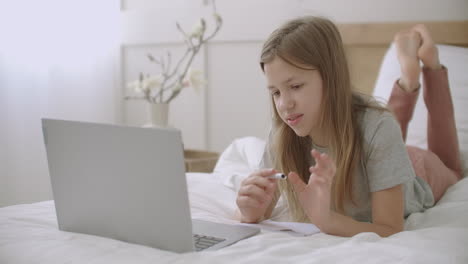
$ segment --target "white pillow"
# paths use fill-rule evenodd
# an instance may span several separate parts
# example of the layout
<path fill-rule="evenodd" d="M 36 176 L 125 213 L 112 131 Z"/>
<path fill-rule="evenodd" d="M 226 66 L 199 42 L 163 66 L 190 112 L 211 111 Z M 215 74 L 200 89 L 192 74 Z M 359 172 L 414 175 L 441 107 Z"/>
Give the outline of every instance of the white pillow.
<path fill-rule="evenodd" d="M 250 175 L 254 171 L 259 169 L 265 146 L 265 141 L 255 137 L 242 137 L 234 140 L 223 152 L 218 160 L 213 172 L 219 177 L 225 186 L 237 192 L 243 179 Z"/>
<path fill-rule="evenodd" d="M 455 112 L 455 118 L 461 154 L 462 154 L 462 163 L 465 169 L 465 175 L 467 174 L 468 142 L 468 75 L 466 69 L 468 66 L 468 48 L 443 45 L 437 45 L 441 63 L 448 68 L 449 83 Z M 394 83 L 400 76 L 400 66 L 397 59 L 396 49 L 393 43 L 388 50 L 383 60 L 374 90 L 373 95 L 378 98 L 388 101 Z M 427 150 L 427 110 L 424 103 L 422 91 L 417 101 L 412 121 L 409 123 L 406 144 L 416 146 Z M 422 85 L 422 75 L 420 81 Z"/>

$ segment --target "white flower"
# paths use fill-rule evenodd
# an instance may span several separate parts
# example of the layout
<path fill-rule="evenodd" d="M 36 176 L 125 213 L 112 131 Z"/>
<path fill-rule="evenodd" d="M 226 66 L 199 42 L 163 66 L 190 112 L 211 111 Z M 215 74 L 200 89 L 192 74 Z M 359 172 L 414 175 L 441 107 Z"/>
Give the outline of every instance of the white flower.
<path fill-rule="evenodd" d="M 141 93 L 143 90 L 142 89 L 140 80 L 136 80 L 131 82 L 130 81 L 127 85 L 127 88 L 136 93 Z"/>
<path fill-rule="evenodd" d="M 171 67 L 171 54 L 169 51 L 167 56 L 162 56 L 158 58 L 149 53 L 146 55 L 149 61 L 160 66 L 161 70 L 159 73 L 152 75 L 140 73 L 138 80 L 133 81 L 128 83 L 127 86 L 134 94 L 125 97 L 125 99 L 144 99 L 150 102 L 163 102 L 168 103 L 172 100 L 185 88 L 191 86 L 198 93 L 207 83 L 204 77 L 204 73 L 200 70 L 194 70 L 190 68 L 194 58 L 205 43 L 216 35 L 221 26 L 223 21 L 221 16 L 217 12 L 214 4 L 215 0 L 205 0 L 205 3 L 211 2 L 213 6 L 213 13 L 211 18 L 216 23 L 213 31 L 209 36 L 205 38 L 205 34 L 207 34 L 207 22 L 202 18 L 197 20 L 191 31 L 186 31 L 176 22 L 177 28 L 183 36 L 186 44 L 186 53 L 191 59 L 187 61 L 185 55 L 181 58 L 175 67 Z"/>
<path fill-rule="evenodd" d="M 200 19 L 194 26 L 191 35 L 190 33 L 190 37 L 194 38 L 198 38 L 203 35 L 204 32 L 206 28 L 206 21 L 205 23 L 204 19 Z"/>
<path fill-rule="evenodd" d="M 196 92 L 199 92 L 201 88 L 203 88 L 204 85 L 206 85 L 206 80 L 205 80 L 203 71 L 195 69 L 190 69 L 190 71 L 188 75 L 188 84 L 194 88 Z"/>
<path fill-rule="evenodd" d="M 159 75 L 151 75 L 144 78 L 142 82 L 142 90 L 145 91 L 149 90 L 158 89 L 160 88 L 163 81 L 163 76 L 162 78 L 161 74 L 157 74 Z"/>

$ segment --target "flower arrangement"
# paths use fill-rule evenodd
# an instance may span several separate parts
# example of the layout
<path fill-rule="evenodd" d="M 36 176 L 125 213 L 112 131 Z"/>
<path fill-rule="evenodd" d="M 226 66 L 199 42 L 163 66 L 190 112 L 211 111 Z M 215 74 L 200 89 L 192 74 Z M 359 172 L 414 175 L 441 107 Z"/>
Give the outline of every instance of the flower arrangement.
<path fill-rule="evenodd" d="M 125 99 L 144 99 L 150 103 L 163 103 L 167 104 L 175 98 L 181 92 L 183 88 L 192 87 L 198 90 L 206 84 L 202 71 L 193 69 L 190 66 L 203 45 L 215 36 L 218 32 L 222 25 L 222 18 L 216 11 L 215 0 L 211 2 L 213 9 L 213 18 L 216 25 L 210 35 L 207 31 L 206 19 L 200 18 L 199 22 L 195 25 L 191 33 L 186 33 L 177 21 L 176 25 L 178 30 L 182 34 L 186 45 L 186 49 L 183 55 L 172 68 L 172 56 L 169 50 L 165 56 L 162 56 L 158 59 L 151 54 L 147 54 L 148 60 L 160 66 L 161 71 L 153 75 L 140 73 L 138 80 L 133 81 L 128 84 L 128 88 L 132 90 L 137 95 L 131 96 L 126 96 Z"/>

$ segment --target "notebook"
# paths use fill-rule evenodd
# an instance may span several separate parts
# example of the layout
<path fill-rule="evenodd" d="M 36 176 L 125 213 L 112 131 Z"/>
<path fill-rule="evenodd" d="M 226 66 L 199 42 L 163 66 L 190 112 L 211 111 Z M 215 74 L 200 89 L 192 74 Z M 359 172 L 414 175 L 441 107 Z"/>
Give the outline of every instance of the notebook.
<path fill-rule="evenodd" d="M 59 229 L 65 231 L 96 235 L 180 253 L 206 249 L 212 250 L 221 248 L 258 233 L 260 229 L 247 226 L 222 224 L 191 219 L 184 162 L 182 137 L 180 130 L 169 128 L 146 128 L 50 119 L 42 119 L 43 133 Z"/>

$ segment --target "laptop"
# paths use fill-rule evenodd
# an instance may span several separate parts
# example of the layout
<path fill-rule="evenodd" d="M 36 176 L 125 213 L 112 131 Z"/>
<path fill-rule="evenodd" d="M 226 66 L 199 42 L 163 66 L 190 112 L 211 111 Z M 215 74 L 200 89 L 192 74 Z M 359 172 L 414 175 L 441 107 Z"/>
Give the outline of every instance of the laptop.
<path fill-rule="evenodd" d="M 101 236 L 180 253 L 203 250 L 215 250 L 232 244 L 240 240 L 257 234 L 260 229 L 248 226 L 230 225 L 191 219 L 185 172 L 182 138 L 179 130 L 168 128 L 146 128 L 50 119 L 41 119 L 49 169 L 59 228 L 60 230 Z"/>

